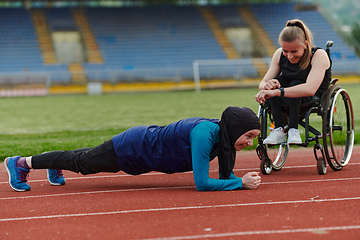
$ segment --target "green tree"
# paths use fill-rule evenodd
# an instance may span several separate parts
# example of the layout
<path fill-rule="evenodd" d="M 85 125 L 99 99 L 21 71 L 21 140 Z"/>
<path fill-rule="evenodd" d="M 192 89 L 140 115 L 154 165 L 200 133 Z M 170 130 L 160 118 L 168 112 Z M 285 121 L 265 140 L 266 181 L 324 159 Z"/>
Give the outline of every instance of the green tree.
<path fill-rule="evenodd" d="M 357 22 L 353 24 L 352 32 L 351 33 L 354 39 L 360 44 L 360 27 L 359 22 L 358 24 Z M 360 51 L 357 47 L 356 49 L 356 53 L 359 57 L 360 53 Z"/>

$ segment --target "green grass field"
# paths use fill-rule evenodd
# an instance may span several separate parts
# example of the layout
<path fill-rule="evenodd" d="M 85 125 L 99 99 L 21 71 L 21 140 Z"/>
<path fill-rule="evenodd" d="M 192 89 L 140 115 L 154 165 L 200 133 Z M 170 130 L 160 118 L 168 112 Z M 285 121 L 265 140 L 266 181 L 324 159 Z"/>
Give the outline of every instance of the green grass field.
<path fill-rule="evenodd" d="M 222 111 L 228 106 L 246 106 L 257 112 L 258 106 L 253 97 L 257 92 L 256 88 L 208 90 L 198 93 L 192 91 L 145 93 L 121 94 L 113 94 L 98 96 L 73 95 L 69 96 L 56 96 L 21 98 L 6 98 L 0 99 L 1 122 L 0 127 L 0 162 L 8 156 L 18 155 L 23 156 L 29 156 L 52 150 L 68 150 L 95 146 L 109 139 L 114 135 L 119 133 L 132 126 L 153 124 L 164 125 L 183 118 L 198 116 L 212 118 L 220 118 Z M 360 126 L 360 111 L 359 107 L 360 99 L 359 93 L 360 85 L 342 85 L 348 91 L 351 97 L 355 114 L 355 126 Z M 360 143 L 360 134 L 357 130 L 356 143 Z M 321 118 L 315 116 L 312 121 L 317 121 L 321 122 Z"/>

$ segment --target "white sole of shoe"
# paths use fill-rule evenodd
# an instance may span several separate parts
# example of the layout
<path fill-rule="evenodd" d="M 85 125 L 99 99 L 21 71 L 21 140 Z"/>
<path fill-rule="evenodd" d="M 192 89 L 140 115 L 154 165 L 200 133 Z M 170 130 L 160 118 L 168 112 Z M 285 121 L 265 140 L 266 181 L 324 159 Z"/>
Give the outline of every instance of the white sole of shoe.
<path fill-rule="evenodd" d="M 302 144 L 302 141 L 298 142 L 287 142 L 288 145 L 295 145 Z"/>

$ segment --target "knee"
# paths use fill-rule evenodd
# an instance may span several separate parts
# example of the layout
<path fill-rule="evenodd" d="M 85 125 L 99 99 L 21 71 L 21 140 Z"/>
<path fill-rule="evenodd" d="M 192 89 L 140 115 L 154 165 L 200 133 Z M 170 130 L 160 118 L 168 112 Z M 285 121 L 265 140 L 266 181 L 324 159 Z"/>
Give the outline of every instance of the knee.
<path fill-rule="evenodd" d="M 266 101 L 268 101 L 270 105 L 280 105 L 281 103 L 281 97 L 277 96 L 275 96 L 270 98 Z"/>

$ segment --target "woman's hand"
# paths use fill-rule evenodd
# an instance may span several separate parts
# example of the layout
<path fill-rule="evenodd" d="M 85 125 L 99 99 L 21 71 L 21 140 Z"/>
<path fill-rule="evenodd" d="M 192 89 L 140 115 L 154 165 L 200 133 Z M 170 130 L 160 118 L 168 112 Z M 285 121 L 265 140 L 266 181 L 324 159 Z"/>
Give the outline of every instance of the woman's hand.
<path fill-rule="evenodd" d="M 263 90 L 274 90 L 272 89 L 280 88 L 281 86 L 281 85 L 277 79 L 271 79 L 265 82 L 267 83 L 265 84 Z"/>
<path fill-rule="evenodd" d="M 273 90 L 261 90 L 255 95 L 255 99 L 257 102 L 261 104 L 266 102 L 266 99 L 276 96 L 279 96 L 280 92 L 280 90 L 275 89 Z"/>
<path fill-rule="evenodd" d="M 246 174 L 245 174 L 242 179 L 242 188 L 245 189 L 253 190 L 257 188 L 260 184 L 261 180 L 261 178 L 257 172 L 250 172 Z"/>

